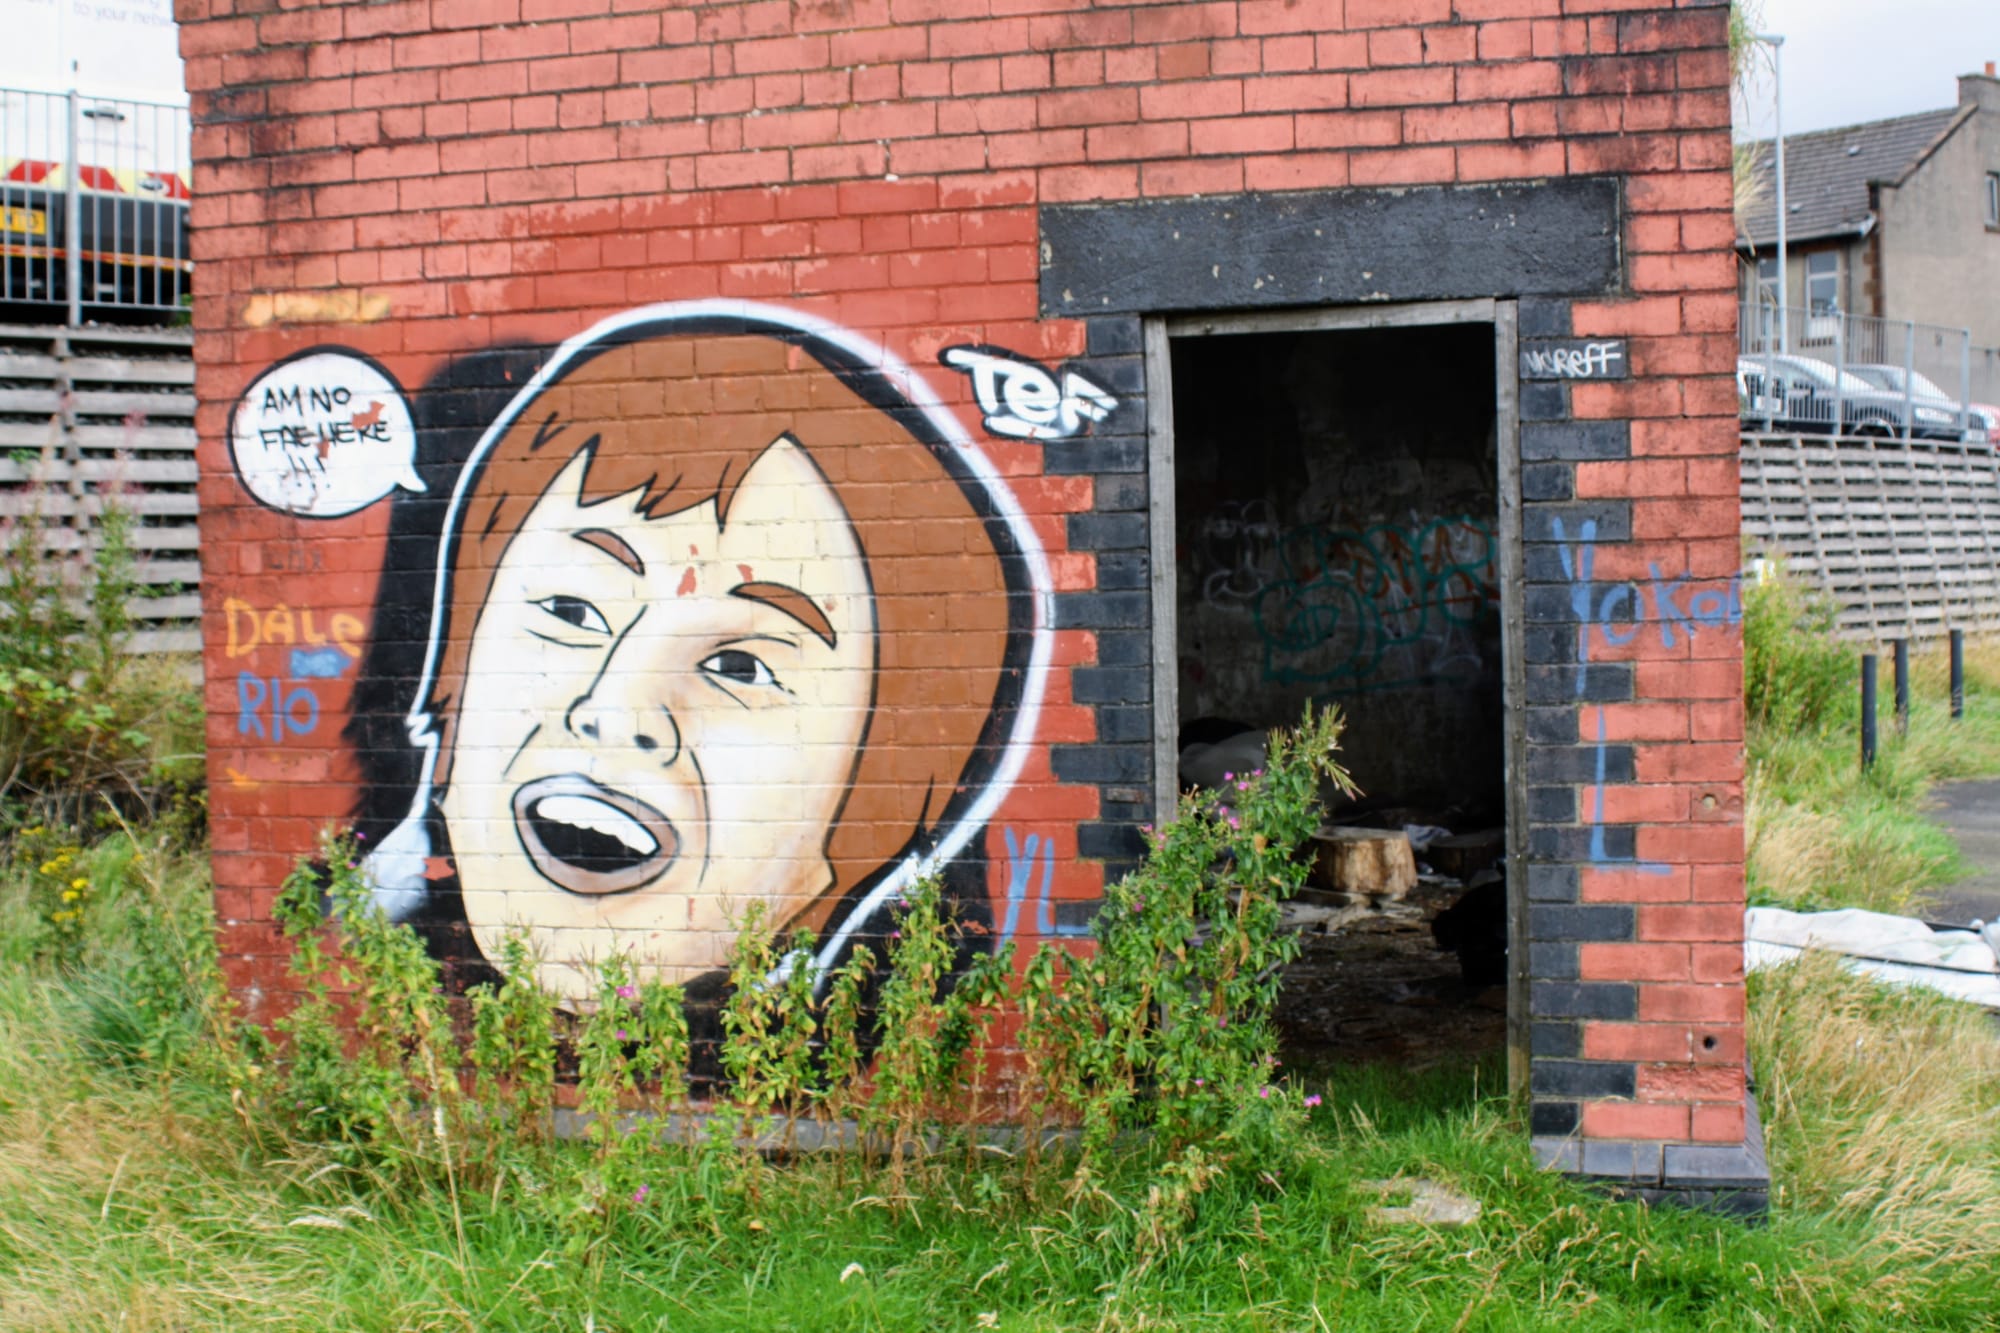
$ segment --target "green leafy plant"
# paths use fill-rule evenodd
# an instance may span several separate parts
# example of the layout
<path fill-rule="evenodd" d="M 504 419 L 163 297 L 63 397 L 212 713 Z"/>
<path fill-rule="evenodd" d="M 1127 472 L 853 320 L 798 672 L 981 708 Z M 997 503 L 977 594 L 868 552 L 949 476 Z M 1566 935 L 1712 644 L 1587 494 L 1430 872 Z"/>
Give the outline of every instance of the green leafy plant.
<path fill-rule="evenodd" d="M 127 651 L 133 635 L 132 601 L 143 594 L 131 539 L 134 518 L 113 493 L 99 494 L 91 541 L 64 548 L 43 511 L 54 495 L 46 486 L 31 486 L 25 511 L 10 519 L 4 538 L 5 568 L 0 570 L 0 809 L 0 824 L 81 822 L 105 794 L 151 814 L 163 785 L 192 780 L 194 767 L 174 758 L 182 748 L 194 752 L 188 719 L 199 719 L 198 688 L 187 674 L 138 661 Z"/>
<path fill-rule="evenodd" d="M 377 904 L 352 837 L 329 832 L 321 841 L 319 862 L 302 862 L 287 878 L 274 904 L 274 917 L 294 948 L 289 970 L 303 991 L 300 1003 L 276 1026 L 291 1039 L 287 1107 L 302 1131 L 349 1148 L 370 1150 L 392 1165 L 418 1167 L 434 1162 L 453 1172 L 449 1135 L 462 1101 L 456 1046 L 436 964 L 415 932 L 389 919 Z"/>
<path fill-rule="evenodd" d="M 1082 1125 L 1086 1155 L 1103 1151 L 1123 1129 L 1151 1131 L 1168 1147 L 1250 1137 L 1273 1104 L 1276 1034 L 1271 1018 L 1282 967 L 1296 955 L 1297 939 L 1279 929 L 1282 903 L 1303 885 L 1310 869 L 1303 845 L 1319 823 L 1321 784 L 1352 790 L 1334 757 L 1341 723 L 1335 711 L 1308 712 L 1297 730 L 1272 732 L 1264 769 L 1229 777 L 1224 789 L 1190 794 L 1176 818 L 1151 836 L 1150 854 L 1140 868 L 1109 888 L 1093 929 L 1095 952 L 1062 958 L 1046 944 L 1027 969 L 1021 993 L 1031 1102 L 1037 1123 L 1050 1111 L 1072 1116 Z"/>
<path fill-rule="evenodd" d="M 1853 649 L 1832 636 L 1837 607 L 1795 584 L 1778 566 L 1771 576 L 1751 583 L 1744 592 L 1744 674 L 1746 723 L 1776 733 L 1791 733 L 1850 722 L 1856 715 L 1856 657 Z"/>

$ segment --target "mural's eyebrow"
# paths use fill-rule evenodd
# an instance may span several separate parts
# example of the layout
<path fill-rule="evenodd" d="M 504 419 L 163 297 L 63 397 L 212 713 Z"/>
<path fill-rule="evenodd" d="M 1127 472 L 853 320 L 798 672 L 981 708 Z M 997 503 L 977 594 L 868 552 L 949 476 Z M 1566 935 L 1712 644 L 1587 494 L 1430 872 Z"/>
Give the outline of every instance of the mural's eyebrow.
<path fill-rule="evenodd" d="M 806 594 L 787 585 L 771 582 L 751 581 L 732 588 L 731 595 L 766 604 L 792 617 L 826 643 L 829 648 L 837 646 L 836 634 L 827 616 Z"/>
<path fill-rule="evenodd" d="M 571 534 L 575 539 L 603 552 L 618 561 L 636 575 L 643 576 L 646 572 L 643 560 L 635 550 L 622 538 L 615 533 L 602 529 L 592 528 L 576 531 Z"/>

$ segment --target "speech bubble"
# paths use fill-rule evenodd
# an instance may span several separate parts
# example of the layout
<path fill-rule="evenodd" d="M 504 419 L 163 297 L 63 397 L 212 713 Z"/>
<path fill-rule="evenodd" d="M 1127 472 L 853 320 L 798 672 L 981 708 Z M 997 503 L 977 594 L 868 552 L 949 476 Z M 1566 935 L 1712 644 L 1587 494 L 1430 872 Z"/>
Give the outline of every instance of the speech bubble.
<path fill-rule="evenodd" d="M 414 469 L 416 435 L 410 409 L 399 387 L 384 369 L 357 353 L 319 349 L 274 364 L 251 384 L 234 408 L 230 428 L 232 458 L 241 482 L 260 503 L 281 511 L 312 518 L 333 518 L 357 512 L 389 495 L 396 486 L 419 494 L 427 489 Z"/>

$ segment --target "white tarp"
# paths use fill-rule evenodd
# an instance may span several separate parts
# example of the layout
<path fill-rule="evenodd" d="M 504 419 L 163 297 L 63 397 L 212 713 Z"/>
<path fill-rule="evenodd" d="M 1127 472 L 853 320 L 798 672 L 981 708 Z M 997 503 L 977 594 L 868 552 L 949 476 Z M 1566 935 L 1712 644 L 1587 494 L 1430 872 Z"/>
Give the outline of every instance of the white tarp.
<path fill-rule="evenodd" d="M 1892 985 L 1921 987 L 2000 1011 L 2000 923 L 1975 930 L 1935 930 L 1915 919 L 1853 909 L 1818 913 L 1797 913 L 1778 908 L 1756 907 L 1745 912 L 1745 964 L 1748 971 L 1784 963 L 1811 949 L 1843 954 L 1850 969 Z"/>

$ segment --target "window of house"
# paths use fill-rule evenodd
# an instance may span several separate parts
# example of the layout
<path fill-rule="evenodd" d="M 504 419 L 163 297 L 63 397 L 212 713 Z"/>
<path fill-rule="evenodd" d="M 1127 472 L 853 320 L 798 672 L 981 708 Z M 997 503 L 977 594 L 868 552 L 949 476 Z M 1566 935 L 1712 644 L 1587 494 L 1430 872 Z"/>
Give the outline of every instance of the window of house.
<path fill-rule="evenodd" d="M 2000 173 L 1989 173 L 1986 178 L 1985 205 L 1985 217 L 1986 225 L 1991 228 L 2000 228 Z"/>
<path fill-rule="evenodd" d="M 1756 266 L 1756 279 L 1759 298 L 1762 304 L 1777 305 L 1783 304 L 1779 283 L 1777 262 L 1774 257 L 1759 257 Z"/>
<path fill-rule="evenodd" d="M 1806 294 L 1809 311 L 1814 315 L 1838 314 L 1841 307 L 1839 287 L 1840 268 L 1838 251 L 1823 251 L 1808 255 L 1806 262 Z"/>

